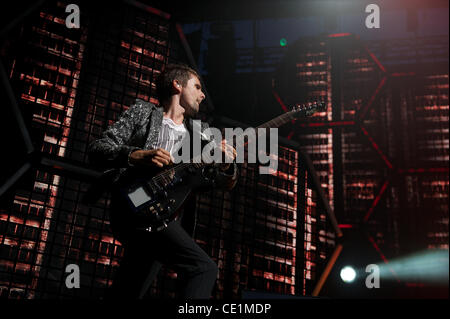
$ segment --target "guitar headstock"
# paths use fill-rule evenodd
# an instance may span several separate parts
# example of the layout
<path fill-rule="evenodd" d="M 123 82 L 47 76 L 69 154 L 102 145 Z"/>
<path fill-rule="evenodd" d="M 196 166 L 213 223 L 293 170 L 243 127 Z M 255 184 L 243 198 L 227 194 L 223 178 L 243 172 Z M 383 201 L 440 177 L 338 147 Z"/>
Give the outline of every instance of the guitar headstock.
<path fill-rule="evenodd" d="M 324 111 L 326 108 L 326 103 L 322 101 L 313 101 L 315 102 L 310 102 L 302 104 L 296 104 L 292 109 L 290 112 L 291 113 L 293 117 L 297 118 L 310 116 L 315 113 L 319 111 Z"/>

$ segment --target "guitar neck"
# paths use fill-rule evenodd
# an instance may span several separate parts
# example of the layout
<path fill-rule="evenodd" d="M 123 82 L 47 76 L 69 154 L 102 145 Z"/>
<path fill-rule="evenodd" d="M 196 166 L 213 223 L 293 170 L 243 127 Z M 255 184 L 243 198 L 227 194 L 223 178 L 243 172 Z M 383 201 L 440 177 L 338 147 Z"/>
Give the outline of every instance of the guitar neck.
<path fill-rule="evenodd" d="M 257 127 L 256 130 L 259 128 L 268 128 L 279 127 L 287 123 L 291 120 L 292 120 L 292 115 L 289 113 L 285 113 Z"/>

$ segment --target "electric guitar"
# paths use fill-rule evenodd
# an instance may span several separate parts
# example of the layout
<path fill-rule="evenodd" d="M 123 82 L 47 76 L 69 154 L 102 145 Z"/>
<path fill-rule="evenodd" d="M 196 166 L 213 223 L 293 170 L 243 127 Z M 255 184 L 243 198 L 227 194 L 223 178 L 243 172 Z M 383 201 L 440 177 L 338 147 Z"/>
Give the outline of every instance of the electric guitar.
<path fill-rule="evenodd" d="M 155 233 L 167 227 L 170 223 L 178 218 L 180 209 L 188 197 L 193 191 L 214 183 L 214 170 L 215 163 L 206 163 L 193 159 L 188 163 L 182 163 L 167 167 L 162 170 L 157 171 L 133 167 L 128 169 L 113 186 L 113 201 L 121 206 L 121 212 L 114 217 L 117 223 L 131 223 L 133 228 Z M 316 102 L 294 106 L 291 111 L 283 114 L 258 127 L 265 128 L 277 127 L 295 119 L 312 115 L 316 112 L 325 109 L 325 102 Z"/>

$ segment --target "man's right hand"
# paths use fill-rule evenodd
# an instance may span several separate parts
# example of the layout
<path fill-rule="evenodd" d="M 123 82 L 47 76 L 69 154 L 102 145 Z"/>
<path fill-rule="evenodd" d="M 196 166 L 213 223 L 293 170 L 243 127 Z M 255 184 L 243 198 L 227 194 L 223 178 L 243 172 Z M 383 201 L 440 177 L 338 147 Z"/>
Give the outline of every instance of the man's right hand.
<path fill-rule="evenodd" d="M 134 151 L 130 154 L 129 161 L 133 165 L 152 167 L 157 167 L 161 168 L 165 166 L 173 164 L 172 158 L 170 154 L 167 150 L 160 148 L 156 149 L 150 150 L 138 150 Z"/>

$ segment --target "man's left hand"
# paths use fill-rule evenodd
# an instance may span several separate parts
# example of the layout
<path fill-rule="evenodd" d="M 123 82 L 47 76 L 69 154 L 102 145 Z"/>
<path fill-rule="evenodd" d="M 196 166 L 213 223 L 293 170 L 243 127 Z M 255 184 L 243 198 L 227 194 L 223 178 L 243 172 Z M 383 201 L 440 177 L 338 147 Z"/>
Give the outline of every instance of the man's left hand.
<path fill-rule="evenodd" d="M 224 139 L 221 144 L 222 148 L 222 152 L 224 153 L 226 160 L 227 158 L 229 162 L 235 161 L 233 160 L 236 158 L 237 154 L 236 150 L 233 147 L 226 143 L 226 140 Z M 226 163 L 221 163 L 219 166 L 222 171 L 224 171 L 228 170 L 231 164 L 232 163 L 224 162 Z"/>

